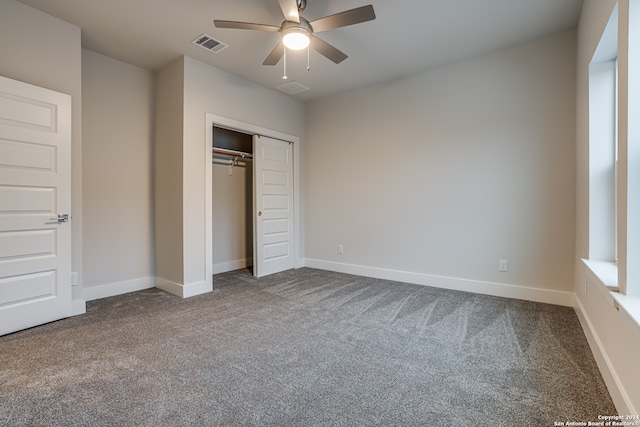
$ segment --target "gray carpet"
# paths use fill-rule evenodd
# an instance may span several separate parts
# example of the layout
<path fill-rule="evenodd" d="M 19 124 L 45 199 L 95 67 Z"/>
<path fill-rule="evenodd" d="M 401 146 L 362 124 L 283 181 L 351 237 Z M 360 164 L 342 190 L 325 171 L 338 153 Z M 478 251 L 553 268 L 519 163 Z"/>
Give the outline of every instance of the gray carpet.
<path fill-rule="evenodd" d="M 555 421 L 597 421 L 597 415 L 616 413 L 573 309 L 378 280 L 304 268 L 255 280 L 245 270 L 214 276 L 214 292 L 184 300 L 155 289 L 89 302 L 87 315 L 67 319 L 0 338 L 0 426 L 162 426 L 253 425 L 302 426 L 319 425 L 370 426 L 374 425 L 459 426 L 553 426 Z"/>

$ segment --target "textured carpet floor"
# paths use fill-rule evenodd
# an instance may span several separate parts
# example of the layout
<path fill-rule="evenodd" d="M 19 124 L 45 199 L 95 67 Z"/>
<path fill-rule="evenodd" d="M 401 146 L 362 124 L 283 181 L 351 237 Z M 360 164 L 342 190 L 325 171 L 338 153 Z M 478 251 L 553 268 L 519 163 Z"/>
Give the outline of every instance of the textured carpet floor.
<path fill-rule="evenodd" d="M 314 270 L 305 268 L 256 279 L 243 270 L 214 277 L 214 292 L 184 300 L 155 289 L 89 302 L 88 313 L 0 338 L 0 426 L 102 426 L 311 425 L 522 426 L 553 426 L 555 421 L 595 421 L 598 414 L 615 414 L 615 410 L 574 312 L 570 308 L 464 293 Z"/>

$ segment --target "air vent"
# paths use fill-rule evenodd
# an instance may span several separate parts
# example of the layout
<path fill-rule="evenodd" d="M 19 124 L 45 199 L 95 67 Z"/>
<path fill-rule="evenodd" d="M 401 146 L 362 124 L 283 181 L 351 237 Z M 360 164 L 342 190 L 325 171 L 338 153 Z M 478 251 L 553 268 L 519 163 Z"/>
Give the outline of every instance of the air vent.
<path fill-rule="evenodd" d="M 295 81 L 292 81 L 278 86 L 275 88 L 281 91 L 290 95 L 295 95 L 309 90 L 311 89 Z"/>
<path fill-rule="evenodd" d="M 220 41 L 215 39 L 209 35 L 203 34 L 191 42 L 195 45 L 214 53 L 218 53 L 229 46 Z"/>

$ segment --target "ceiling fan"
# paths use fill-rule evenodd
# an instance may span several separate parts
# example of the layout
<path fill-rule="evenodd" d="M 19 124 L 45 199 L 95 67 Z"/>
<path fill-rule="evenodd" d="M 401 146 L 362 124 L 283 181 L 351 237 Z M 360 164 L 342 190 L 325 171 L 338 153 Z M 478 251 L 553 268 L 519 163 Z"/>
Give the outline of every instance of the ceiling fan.
<path fill-rule="evenodd" d="M 276 65 L 285 54 L 285 47 L 295 50 L 299 50 L 310 47 L 337 64 L 346 59 L 347 55 L 338 49 L 313 34 L 320 32 L 373 20 L 376 18 L 372 4 L 349 10 L 315 20 L 310 22 L 299 15 L 306 7 L 307 0 L 277 0 L 286 20 L 279 26 L 234 21 L 214 20 L 216 28 L 229 28 L 255 30 L 281 33 L 282 40 L 265 59 L 262 65 Z"/>

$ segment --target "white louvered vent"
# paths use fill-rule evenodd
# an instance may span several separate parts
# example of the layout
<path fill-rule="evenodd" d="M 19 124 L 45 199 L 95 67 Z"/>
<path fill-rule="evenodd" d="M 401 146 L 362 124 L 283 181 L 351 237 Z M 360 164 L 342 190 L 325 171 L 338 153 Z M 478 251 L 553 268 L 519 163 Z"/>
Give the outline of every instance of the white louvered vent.
<path fill-rule="evenodd" d="M 274 87 L 281 91 L 290 95 L 294 95 L 310 90 L 310 88 L 305 86 L 300 83 L 295 81 L 293 81 Z"/>
<path fill-rule="evenodd" d="M 218 53 L 229 46 L 207 34 L 203 34 L 198 37 L 192 41 L 193 44 L 214 53 Z"/>

